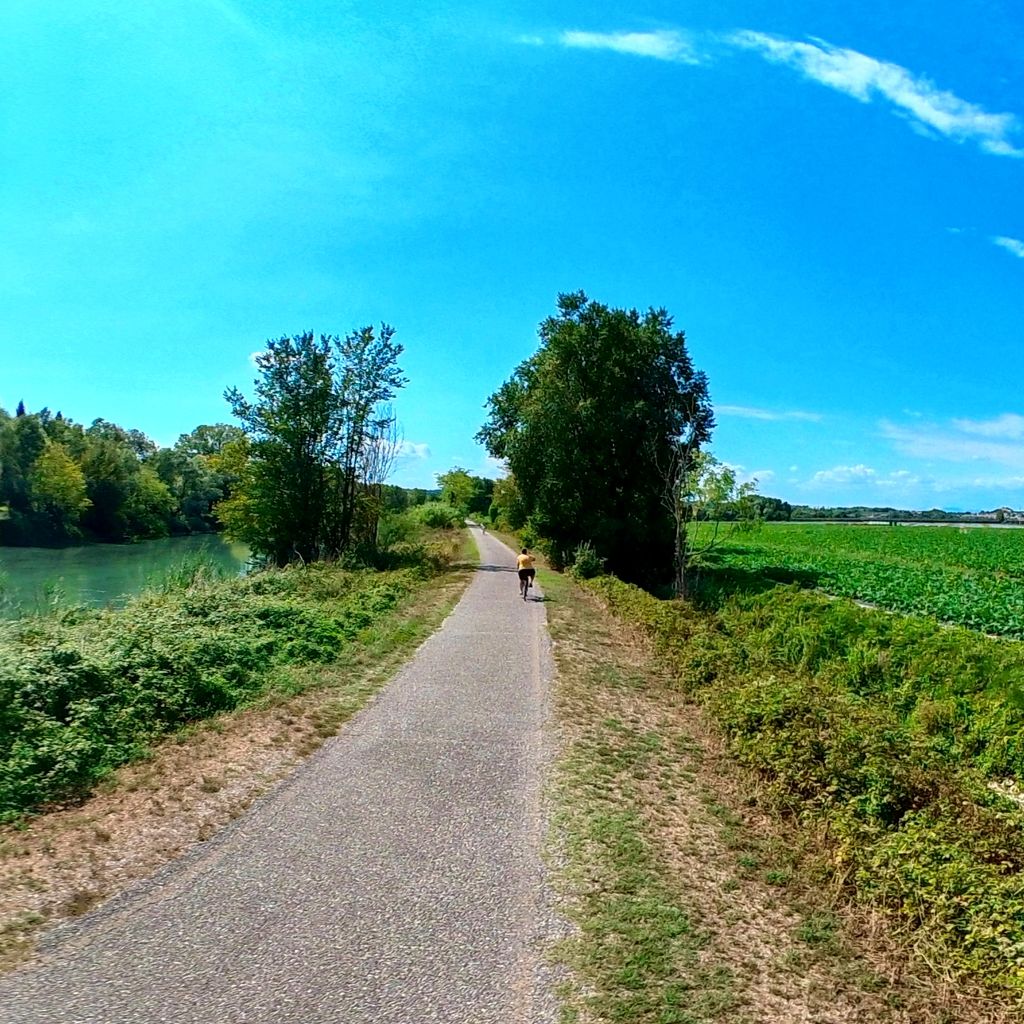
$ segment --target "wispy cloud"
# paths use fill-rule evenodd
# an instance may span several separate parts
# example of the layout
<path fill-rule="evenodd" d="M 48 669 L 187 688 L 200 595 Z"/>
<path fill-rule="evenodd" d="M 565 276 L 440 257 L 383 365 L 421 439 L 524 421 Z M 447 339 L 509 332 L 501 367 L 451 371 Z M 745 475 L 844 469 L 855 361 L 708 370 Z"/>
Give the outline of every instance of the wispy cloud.
<path fill-rule="evenodd" d="M 1012 413 L 1005 413 L 989 420 L 953 419 L 952 424 L 956 429 L 965 433 L 987 437 L 992 437 L 1010 439 L 1024 439 L 1024 416 Z"/>
<path fill-rule="evenodd" d="M 986 152 L 1003 156 L 1024 157 L 1024 150 L 1012 141 L 1021 128 L 1018 119 L 1011 113 L 992 113 L 947 91 L 940 89 L 927 78 L 916 76 L 901 65 L 881 61 L 854 50 L 838 47 L 819 39 L 808 42 L 799 42 L 745 29 L 727 38 L 733 45 L 758 52 L 768 60 L 794 68 L 813 80 L 867 103 L 876 98 L 886 101 L 916 129 L 927 134 L 935 133 L 959 142 L 974 141 Z"/>
<path fill-rule="evenodd" d="M 990 240 L 996 245 L 1005 249 L 1017 257 L 1024 259 L 1024 242 L 1015 238 L 1004 236 L 995 236 Z"/>
<path fill-rule="evenodd" d="M 917 488 L 922 482 L 922 477 L 906 469 L 901 469 L 886 473 L 864 464 L 840 465 L 814 473 L 806 485 L 813 488 L 821 487 L 852 486 L 862 488 L 871 488 L 889 492 L 905 492 Z"/>
<path fill-rule="evenodd" d="M 1014 421 L 1002 417 L 993 421 L 954 420 L 949 426 L 926 424 L 907 427 L 883 420 L 880 425 L 881 435 L 892 443 L 896 450 L 906 455 L 931 461 L 954 462 L 986 462 L 998 467 L 1018 472 L 1024 470 L 1024 443 L 1014 443 L 1015 435 L 1007 433 Z M 1002 433 L 998 433 L 1000 421 L 1004 421 Z"/>
<path fill-rule="evenodd" d="M 841 465 L 829 469 L 816 472 L 810 480 L 810 484 L 846 484 L 856 482 L 874 481 L 878 475 L 876 470 L 863 464 L 853 466 Z"/>
<path fill-rule="evenodd" d="M 571 48 L 600 49 L 665 61 L 689 64 L 697 64 L 701 62 L 695 48 L 692 36 L 679 30 L 660 30 L 644 32 L 616 32 L 606 33 L 573 30 L 562 32 L 558 38 L 560 45 Z"/>
<path fill-rule="evenodd" d="M 777 474 L 772 469 L 761 469 L 749 471 L 741 464 L 725 461 L 721 464 L 732 470 L 735 474 L 737 483 L 742 484 L 752 483 L 759 486 L 772 482 Z"/>
<path fill-rule="evenodd" d="M 796 421 L 821 422 L 823 418 L 820 414 L 795 410 L 789 411 L 779 411 L 735 405 L 717 405 L 714 411 L 719 415 L 768 421 Z"/>

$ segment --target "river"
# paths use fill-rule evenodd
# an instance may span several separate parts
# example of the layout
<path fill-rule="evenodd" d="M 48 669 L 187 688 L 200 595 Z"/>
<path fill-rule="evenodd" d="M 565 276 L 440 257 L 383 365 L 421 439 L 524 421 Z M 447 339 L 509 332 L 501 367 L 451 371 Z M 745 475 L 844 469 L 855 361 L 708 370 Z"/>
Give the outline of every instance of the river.
<path fill-rule="evenodd" d="M 0 547 L 0 618 L 37 610 L 48 603 L 50 593 L 58 593 L 60 604 L 116 605 L 153 583 L 158 583 L 167 571 L 177 567 L 187 558 L 199 556 L 209 559 L 230 572 L 242 572 L 250 553 L 244 545 L 231 543 L 218 535 L 205 534 L 145 541 L 124 545 L 93 544 L 59 549 Z"/>

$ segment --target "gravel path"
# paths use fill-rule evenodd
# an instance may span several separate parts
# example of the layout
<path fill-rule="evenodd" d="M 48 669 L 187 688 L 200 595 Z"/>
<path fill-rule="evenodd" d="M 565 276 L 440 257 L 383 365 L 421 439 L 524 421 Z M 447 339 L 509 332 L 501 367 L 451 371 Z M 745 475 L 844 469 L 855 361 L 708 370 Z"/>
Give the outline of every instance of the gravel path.
<path fill-rule="evenodd" d="M 36 965 L 0 980 L 0 1021 L 4 1024 L 327 1024 L 428 1024 L 534 1024 L 558 1019 L 540 949 L 555 929 L 542 884 L 540 782 L 545 754 L 543 731 L 551 669 L 543 603 L 520 600 L 510 549 L 475 530 L 482 557 L 480 569 L 455 611 L 376 700 L 279 788 L 206 844 L 105 906 L 51 933 Z"/>

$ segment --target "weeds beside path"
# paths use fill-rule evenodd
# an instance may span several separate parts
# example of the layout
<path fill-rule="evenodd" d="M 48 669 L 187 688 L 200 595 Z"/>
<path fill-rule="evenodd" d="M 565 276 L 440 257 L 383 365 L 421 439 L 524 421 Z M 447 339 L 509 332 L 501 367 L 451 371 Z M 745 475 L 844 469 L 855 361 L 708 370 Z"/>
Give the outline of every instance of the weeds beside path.
<path fill-rule="evenodd" d="M 545 572 L 543 580 L 558 672 L 556 707 L 564 747 L 555 784 L 557 817 L 552 855 L 566 912 L 577 928 L 560 953 L 575 975 L 566 992 L 565 1021 L 668 1024 L 812 1022 L 816 1024 L 940 1024 L 1012 1021 L 1014 1013 L 915 971 L 879 921 L 852 912 L 806 869 L 799 833 L 757 809 L 750 780 L 729 756 L 701 710 L 672 688 L 649 645 L 567 577 Z"/>
<path fill-rule="evenodd" d="M 457 603 L 472 574 L 468 566 L 462 565 L 420 582 L 396 606 L 359 631 L 330 664 L 291 665 L 279 673 L 275 685 L 246 708 L 189 726 L 152 747 L 150 756 L 105 778 L 91 798 L 29 818 L 20 824 L 0 827 L 0 971 L 14 967 L 31 956 L 41 930 L 85 911 L 213 835 L 323 743 L 384 684 Z"/>

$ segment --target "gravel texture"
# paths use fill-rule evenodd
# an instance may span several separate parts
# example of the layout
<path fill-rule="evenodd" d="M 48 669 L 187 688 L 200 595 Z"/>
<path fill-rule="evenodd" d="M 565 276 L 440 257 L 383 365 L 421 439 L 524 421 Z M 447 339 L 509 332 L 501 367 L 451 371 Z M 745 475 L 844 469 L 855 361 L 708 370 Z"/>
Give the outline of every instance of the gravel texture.
<path fill-rule="evenodd" d="M 278 788 L 206 844 L 104 906 L 51 932 L 35 965 L 0 980 L 1 1024 L 319 1024 L 338 1023 L 534 1024 L 558 1019 L 542 949 L 558 929 L 543 886 L 541 789 L 551 662 L 541 594 L 524 604 L 518 594 L 513 554 L 500 542 L 475 530 L 483 564 L 458 607 L 377 699 Z"/>

